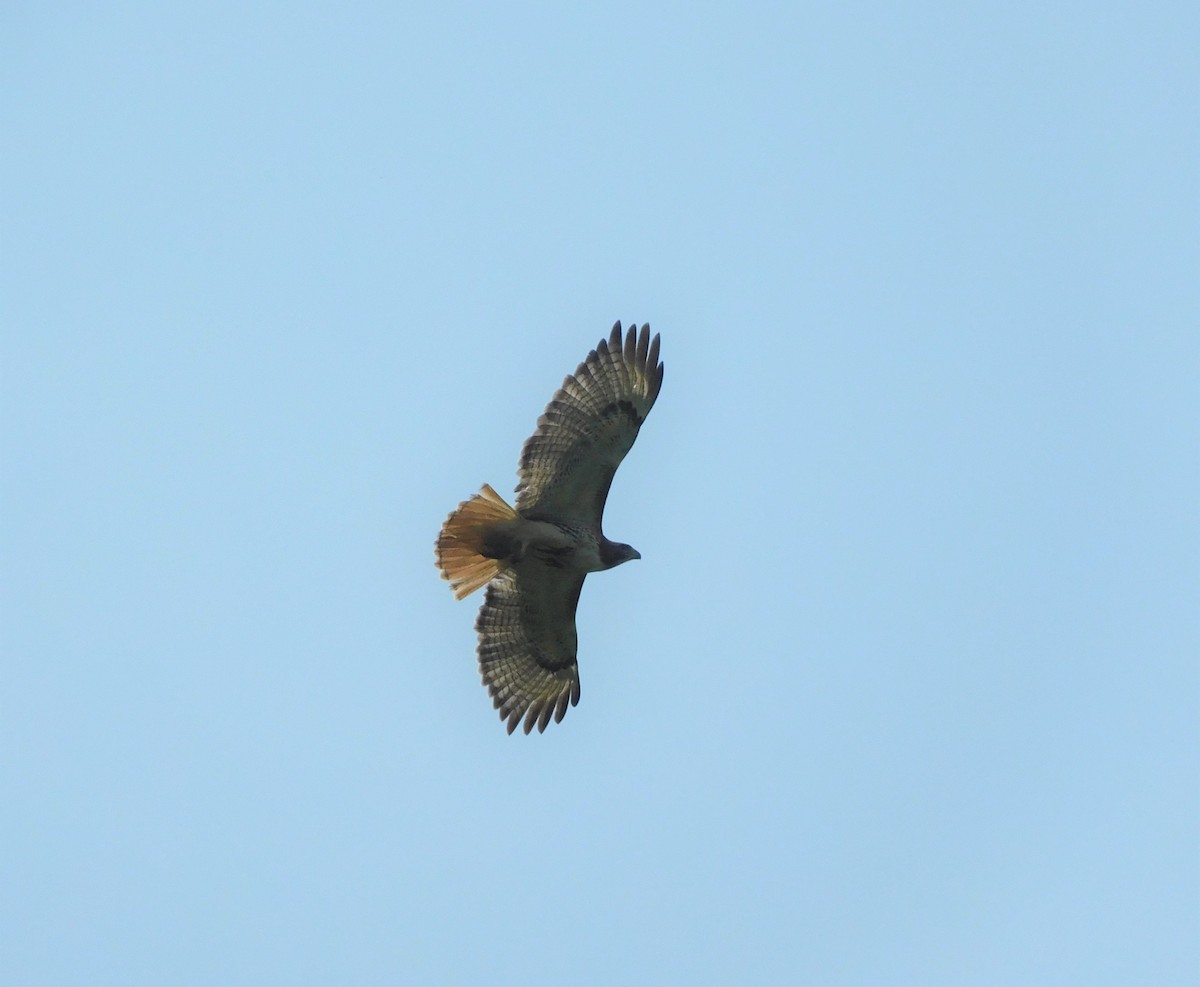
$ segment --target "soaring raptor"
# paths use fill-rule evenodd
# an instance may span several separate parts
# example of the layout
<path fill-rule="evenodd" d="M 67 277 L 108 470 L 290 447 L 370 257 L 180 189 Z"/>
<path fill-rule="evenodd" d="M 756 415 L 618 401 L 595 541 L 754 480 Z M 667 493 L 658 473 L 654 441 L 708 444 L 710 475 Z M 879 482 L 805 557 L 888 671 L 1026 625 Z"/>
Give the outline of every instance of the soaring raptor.
<path fill-rule="evenodd" d="M 510 735 L 524 718 L 524 732 L 543 731 L 552 717 L 557 723 L 580 698 L 575 611 L 586 574 L 607 569 L 641 556 L 631 546 L 609 540 L 602 532 L 602 514 L 613 477 L 658 396 L 663 377 L 658 334 L 651 339 L 648 325 L 630 327 L 624 337 L 618 321 L 607 340 L 602 340 L 556 393 L 521 451 L 515 510 L 485 483 L 480 492 L 458 506 L 445 522 L 436 543 L 436 563 L 459 600 L 486 584 L 485 599 L 476 622 L 479 667 L 483 681 Z"/>

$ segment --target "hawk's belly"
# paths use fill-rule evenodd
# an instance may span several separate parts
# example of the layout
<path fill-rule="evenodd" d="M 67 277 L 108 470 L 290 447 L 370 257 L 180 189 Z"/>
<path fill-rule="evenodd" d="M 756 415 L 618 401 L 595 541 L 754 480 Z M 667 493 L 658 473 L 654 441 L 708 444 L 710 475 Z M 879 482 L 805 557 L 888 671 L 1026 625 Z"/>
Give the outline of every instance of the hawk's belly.
<path fill-rule="evenodd" d="M 535 560 L 549 567 L 567 570 L 577 573 L 596 572 L 606 568 L 599 554 L 596 535 L 585 528 L 562 525 L 544 521 L 525 521 L 520 525 L 518 536 L 524 547 L 524 558 Z"/>

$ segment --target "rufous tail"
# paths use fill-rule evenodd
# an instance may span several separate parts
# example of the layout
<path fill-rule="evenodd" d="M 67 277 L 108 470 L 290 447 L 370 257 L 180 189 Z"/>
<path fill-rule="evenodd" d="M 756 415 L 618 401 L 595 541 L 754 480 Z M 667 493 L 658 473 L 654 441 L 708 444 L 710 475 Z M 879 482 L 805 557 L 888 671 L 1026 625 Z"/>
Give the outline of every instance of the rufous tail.
<path fill-rule="evenodd" d="M 502 560 L 487 557 L 482 553 L 486 538 L 495 525 L 519 519 L 519 514 L 485 483 L 480 492 L 461 504 L 447 519 L 442 528 L 436 544 L 436 561 L 443 577 L 448 580 L 457 599 L 462 599 L 477 589 L 485 585 L 501 572 Z"/>

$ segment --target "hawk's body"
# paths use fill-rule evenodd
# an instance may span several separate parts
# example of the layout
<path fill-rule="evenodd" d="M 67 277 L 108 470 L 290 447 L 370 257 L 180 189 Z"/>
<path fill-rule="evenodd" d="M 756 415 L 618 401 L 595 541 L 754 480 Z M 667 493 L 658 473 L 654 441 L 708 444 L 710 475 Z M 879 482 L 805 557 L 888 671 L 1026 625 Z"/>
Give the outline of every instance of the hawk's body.
<path fill-rule="evenodd" d="M 630 327 L 623 340 L 619 322 L 607 340 L 602 340 L 557 392 L 522 450 L 515 510 L 488 485 L 449 516 L 436 543 L 437 564 L 459 599 L 486 584 L 488 589 L 476 624 L 481 675 L 510 734 L 524 717 L 524 731 L 543 730 L 552 716 L 558 722 L 579 697 L 575 611 L 585 576 L 641 556 L 628 545 L 609 541 L 602 532 L 602 515 L 611 480 L 659 394 L 663 374 L 657 334 L 651 341 L 648 326 Z"/>

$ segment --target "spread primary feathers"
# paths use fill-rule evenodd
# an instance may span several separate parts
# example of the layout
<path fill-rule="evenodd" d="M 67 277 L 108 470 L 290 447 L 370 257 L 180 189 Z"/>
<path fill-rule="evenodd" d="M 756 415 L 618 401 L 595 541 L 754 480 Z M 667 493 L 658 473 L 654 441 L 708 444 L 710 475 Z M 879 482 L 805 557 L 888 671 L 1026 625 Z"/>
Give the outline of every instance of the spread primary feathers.
<path fill-rule="evenodd" d="M 521 452 L 515 509 L 485 483 L 480 493 L 459 505 L 444 524 L 436 544 L 436 563 L 459 600 L 486 584 L 486 595 L 476 623 L 480 674 L 510 734 L 524 718 L 524 733 L 562 719 L 568 706 L 577 704 L 580 695 L 576 653 L 575 611 L 586 573 L 610 568 L 640 556 L 631 546 L 610 541 L 602 533 L 602 515 L 611 480 L 658 396 L 663 377 L 658 334 L 651 339 L 648 325 L 630 327 L 622 340 L 621 322 L 615 323 L 609 339 L 601 341 L 555 394 Z"/>

